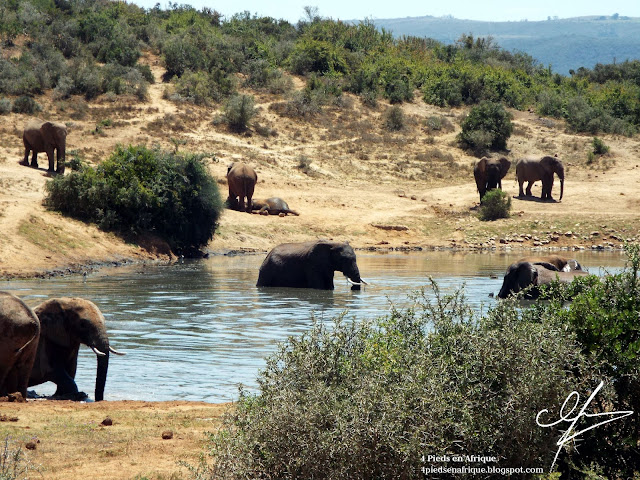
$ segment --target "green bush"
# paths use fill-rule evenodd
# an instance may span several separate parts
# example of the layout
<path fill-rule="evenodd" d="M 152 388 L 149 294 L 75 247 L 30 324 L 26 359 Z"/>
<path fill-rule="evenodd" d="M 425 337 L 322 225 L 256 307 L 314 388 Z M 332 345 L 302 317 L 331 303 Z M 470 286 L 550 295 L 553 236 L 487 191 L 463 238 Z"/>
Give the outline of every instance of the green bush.
<path fill-rule="evenodd" d="M 509 218 L 511 210 L 511 198 L 507 193 L 499 189 L 492 189 L 486 193 L 482 199 L 482 202 L 479 211 L 479 218 L 484 221 L 491 221 L 503 218 Z"/>
<path fill-rule="evenodd" d="M 603 140 L 597 137 L 594 137 L 592 141 L 593 151 L 594 154 L 599 155 L 603 155 L 608 153 L 610 149 L 610 147 L 605 144 Z"/>
<path fill-rule="evenodd" d="M 250 95 L 237 95 L 230 98 L 226 103 L 224 107 L 224 119 L 231 129 L 237 132 L 245 132 L 249 127 L 249 122 L 256 114 L 254 97 Z"/>
<path fill-rule="evenodd" d="M 401 107 L 396 105 L 386 110 L 383 116 L 383 124 L 386 129 L 390 131 L 400 131 L 405 127 L 406 121 L 404 113 Z"/>
<path fill-rule="evenodd" d="M 488 101 L 484 101 L 472 108 L 469 114 L 461 123 L 461 133 L 457 136 L 460 142 L 464 147 L 472 149 L 477 154 L 482 154 L 489 150 L 505 150 L 507 146 L 507 141 L 513 130 L 513 126 L 511 120 L 511 114 L 506 110 L 502 104 Z"/>
<path fill-rule="evenodd" d="M 538 311 L 517 308 L 514 301 L 502 302 L 480 319 L 471 312 L 460 292 L 445 296 L 433 285 L 433 296 L 424 292 L 414 297 L 413 307 L 404 311 L 393 309 L 389 315 L 370 322 L 336 318 L 333 327 L 317 323 L 301 337 L 291 337 L 268 361 L 258 377 L 260 394 L 240 393 L 240 400 L 225 418 L 221 430 L 212 436 L 209 446 L 213 465 L 200 465 L 201 478 L 232 479 L 251 478 L 396 479 L 423 478 L 421 466 L 461 467 L 454 462 L 422 462 L 422 456 L 477 452 L 498 458 L 495 467 L 550 467 L 555 453 L 555 440 L 562 434 L 560 426 L 544 430 L 535 424 L 536 412 L 546 408 L 558 408 L 571 391 L 585 392 L 609 378 L 587 363 L 574 335 L 552 317 L 538 315 Z M 568 448 L 557 460 L 563 469 L 579 454 Z M 601 393 L 606 399 L 612 389 L 608 387 Z"/>
<path fill-rule="evenodd" d="M 36 112 L 41 110 L 41 106 L 30 96 L 22 96 L 15 99 L 13 103 L 12 110 L 15 113 L 21 113 L 32 114 Z"/>
<path fill-rule="evenodd" d="M 5 115 L 11 112 L 12 108 L 11 100 L 6 98 L 0 98 L 0 115 Z"/>
<path fill-rule="evenodd" d="M 207 243 L 213 236 L 222 207 L 222 203 L 216 182 L 207 172 L 201 160 L 203 155 L 179 155 L 138 146 L 123 147 L 119 146 L 110 157 L 95 169 L 86 165 L 80 165 L 80 169 L 65 176 L 58 176 L 46 184 L 45 204 L 50 208 L 79 219 L 96 223 L 101 228 L 134 235 L 150 232 L 164 238 L 174 251 L 190 254 Z"/>

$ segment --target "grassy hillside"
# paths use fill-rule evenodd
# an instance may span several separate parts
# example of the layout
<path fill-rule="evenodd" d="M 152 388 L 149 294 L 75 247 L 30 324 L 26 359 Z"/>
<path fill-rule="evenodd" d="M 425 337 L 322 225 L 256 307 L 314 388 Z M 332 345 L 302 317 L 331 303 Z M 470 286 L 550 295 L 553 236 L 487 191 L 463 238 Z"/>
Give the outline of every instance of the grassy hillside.
<path fill-rule="evenodd" d="M 426 16 L 395 19 L 375 19 L 375 25 L 389 30 L 396 37 L 407 35 L 432 38 L 446 44 L 452 44 L 463 34 L 471 34 L 482 37 L 492 36 L 497 43 L 507 50 L 525 52 L 535 58 L 543 65 L 552 67 L 553 71 L 567 75 L 570 70 L 576 70 L 581 67 L 592 68 L 598 63 L 606 64 L 636 59 L 640 57 L 640 19 L 625 17 L 585 17 L 562 19 L 550 19 L 546 21 L 490 22 L 457 19 L 448 17 L 436 17 Z"/>

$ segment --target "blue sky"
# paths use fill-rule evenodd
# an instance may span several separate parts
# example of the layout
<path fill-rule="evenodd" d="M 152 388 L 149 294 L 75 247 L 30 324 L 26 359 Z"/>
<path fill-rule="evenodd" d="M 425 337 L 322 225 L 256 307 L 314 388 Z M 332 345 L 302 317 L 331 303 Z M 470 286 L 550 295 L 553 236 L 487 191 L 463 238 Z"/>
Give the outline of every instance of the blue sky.
<path fill-rule="evenodd" d="M 532 0 L 521 2 L 510 0 L 450 0 L 434 1 L 388 0 L 384 1 L 358 0 L 327 0 L 320 2 L 309 0 L 175 0 L 181 4 L 188 4 L 198 9 L 207 6 L 229 17 L 236 13 L 245 11 L 262 16 L 270 16 L 278 19 L 282 18 L 294 23 L 305 17 L 304 6 L 315 6 L 322 17 L 345 20 L 360 20 L 366 18 L 391 18 L 412 17 L 429 15 L 436 16 L 451 15 L 460 19 L 493 21 L 546 20 L 548 16 L 563 18 L 590 15 L 611 15 L 615 13 L 625 16 L 640 17 L 640 0 L 610 0 L 606 2 L 599 0 L 564 1 L 560 0 Z M 168 4 L 167 0 L 127 0 L 149 9 L 158 2 L 162 8 L 166 8 Z"/>

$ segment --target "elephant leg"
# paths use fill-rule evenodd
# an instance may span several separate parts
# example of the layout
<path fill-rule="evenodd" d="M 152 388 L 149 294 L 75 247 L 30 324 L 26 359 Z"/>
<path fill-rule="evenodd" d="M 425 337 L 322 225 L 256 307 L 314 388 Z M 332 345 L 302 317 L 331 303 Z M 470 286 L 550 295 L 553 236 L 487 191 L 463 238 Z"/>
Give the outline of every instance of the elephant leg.
<path fill-rule="evenodd" d="M 247 200 L 246 209 L 245 211 L 248 213 L 251 213 L 252 198 L 251 194 L 250 196 L 247 196 Z"/>
<path fill-rule="evenodd" d="M 55 158 L 54 149 L 50 148 L 51 149 L 48 149 L 46 153 L 47 153 L 49 167 L 48 168 L 48 172 L 54 172 L 55 168 Z"/>
<path fill-rule="evenodd" d="M 61 152 L 60 147 L 56 149 L 57 164 L 56 168 L 56 172 L 60 174 L 64 174 L 65 168 L 65 160 L 64 153 L 61 154 Z"/>
<path fill-rule="evenodd" d="M 25 150 L 24 157 L 21 163 L 23 165 L 28 166 L 29 164 L 29 158 L 30 149 L 29 147 L 25 146 Z"/>
<path fill-rule="evenodd" d="M 524 186 L 524 181 L 519 181 L 519 197 L 523 197 L 524 195 L 523 184 Z"/>
<path fill-rule="evenodd" d="M 76 384 L 73 378 L 62 368 L 56 368 L 53 373 L 51 377 L 51 381 L 57 385 L 57 389 L 53 396 L 61 396 L 78 393 L 78 389 Z"/>
<path fill-rule="evenodd" d="M 529 181 L 527 185 L 526 191 L 526 195 L 528 196 L 532 196 L 531 188 L 535 182 Z"/>
<path fill-rule="evenodd" d="M 34 168 L 38 168 L 37 153 L 35 150 L 33 150 L 31 162 L 31 167 Z"/>

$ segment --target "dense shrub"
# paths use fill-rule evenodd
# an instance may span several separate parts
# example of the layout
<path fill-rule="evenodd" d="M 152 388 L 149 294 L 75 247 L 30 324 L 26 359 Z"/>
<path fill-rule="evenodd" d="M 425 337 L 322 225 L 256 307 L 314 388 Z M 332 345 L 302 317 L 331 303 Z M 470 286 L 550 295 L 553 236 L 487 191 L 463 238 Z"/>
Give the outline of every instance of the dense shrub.
<path fill-rule="evenodd" d="M 212 102 L 219 102 L 231 95 L 235 90 L 235 83 L 234 79 L 217 69 L 214 73 L 209 73 L 202 71 L 195 72 L 189 71 L 185 72 L 181 77 L 174 80 L 175 92 L 180 97 L 198 105 L 208 105 Z"/>
<path fill-rule="evenodd" d="M 222 429 L 211 437 L 210 449 L 214 465 L 201 467 L 200 478 L 341 478 L 383 479 L 422 478 L 421 466 L 460 467 L 459 463 L 421 461 L 422 456 L 477 452 L 498 458 L 495 467 L 550 467 L 555 453 L 555 442 L 564 427 L 540 428 L 535 423 L 536 412 L 549 407 L 556 411 L 571 391 L 587 392 L 604 379 L 608 386 L 600 393 L 606 400 L 612 394 L 608 378 L 587 362 L 575 337 L 554 315 L 541 315 L 538 310 L 518 309 L 512 301 L 502 302 L 480 319 L 471 312 L 460 292 L 444 296 L 434 284 L 434 296 L 417 295 L 414 306 L 404 312 L 393 309 L 389 315 L 374 321 L 349 321 L 338 317 L 332 327 L 316 322 L 308 333 L 289 339 L 267 362 L 258 379 L 261 393 L 254 395 L 242 392 L 235 408 L 225 419 Z M 577 451 L 567 447 L 558 459 L 561 468 L 570 468 Z"/>
<path fill-rule="evenodd" d="M 593 150 L 592 150 L 594 154 L 599 155 L 603 155 L 609 152 L 610 148 L 610 147 L 605 144 L 603 140 L 597 137 L 594 137 L 592 141 Z"/>
<path fill-rule="evenodd" d="M 477 106 L 473 107 L 467 117 L 462 121 L 461 126 L 462 130 L 458 137 L 459 141 L 464 147 L 472 149 L 477 154 L 482 154 L 489 150 L 502 150 L 506 149 L 507 141 L 513 130 L 513 126 L 511 122 L 511 114 L 504 108 L 502 104 L 486 101 L 484 101 Z"/>
<path fill-rule="evenodd" d="M 32 114 L 40 110 L 41 110 L 41 106 L 30 96 L 22 96 L 15 99 L 13 103 L 12 110 L 15 113 L 23 113 Z"/>
<path fill-rule="evenodd" d="M 249 127 L 249 122 L 256 115 L 254 96 L 246 95 L 237 95 L 230 98 L 224 106 L 224 119 L 231 129 L 237 132 L 245 132 Z"/>
<path fill-rule="evenodd" d="M 406 121 L 404 113 L 401 107 L 396 105 L 386 110 L 383 116 L 383 124 L 386 129 L 390 131 L 400 131 L 405 127 Z"/>
<path fill-rule="evenodd" d="M 45 201 L 48 207 L 79 219 L 94 222 L 101 228 L 134 235 L 150 232 L 165 238 L 173 250 L 187 254 L 207 243 L 213 235 L 222 207 L 222 203 L 216 182 L 207 172 L 201 160 L 203 155 L 181 155 L 131 146 L 127 148 L 119 146 L 110 157 L 96 168 L 85 165 L 65 176 L 59 176 L 46 184 L 47 195 Z"/>
<path fill-rule="evenodd" d="M 479 218 L 484 221 L 491 221 L 503 218 L 509 218 L 511 209 L 511 199 L 509 195 L 500 189 L 492 189 L 483 196 L 481 205 L 479 211 Z"/>

